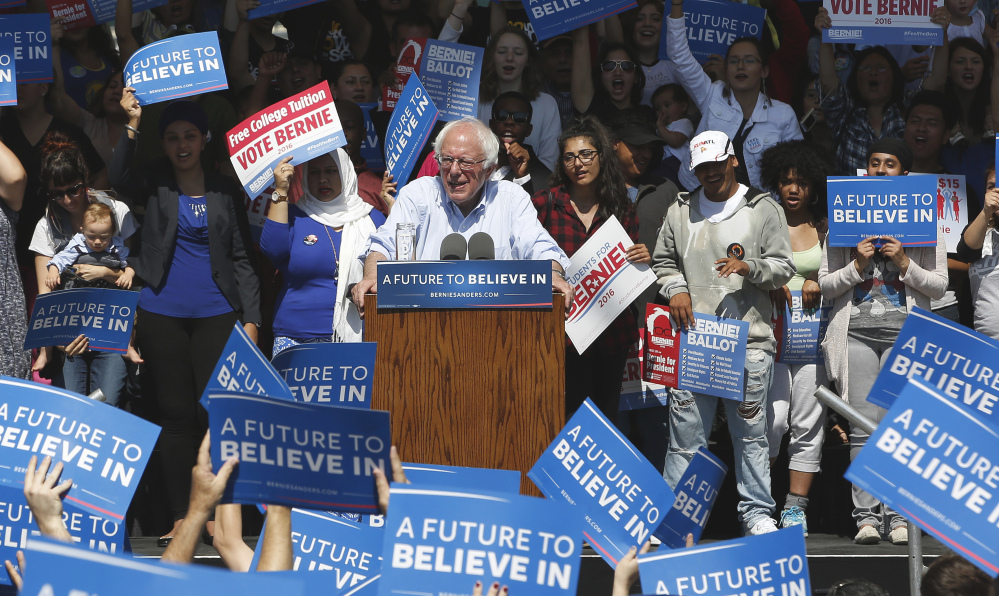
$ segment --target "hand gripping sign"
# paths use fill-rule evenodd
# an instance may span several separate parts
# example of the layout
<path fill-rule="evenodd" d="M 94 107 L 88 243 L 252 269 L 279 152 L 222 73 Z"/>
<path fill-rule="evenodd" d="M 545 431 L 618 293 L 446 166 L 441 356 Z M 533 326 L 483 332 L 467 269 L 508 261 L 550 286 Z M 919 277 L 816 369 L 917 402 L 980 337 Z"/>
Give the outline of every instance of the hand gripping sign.
<path fill-rule="evenodd" d="M 636 0 L 604 0 L 600 2 L 593 2 L 577 0 L 521 0 L 539 41 L 548 39 L 598 21 L 636 6 Z"/>
<path fill-rule="evenodd" d="M 220 51 L 217 33 L 207 32 L 170 37 L 142 47 L 133 54 L 124 67 L 124 85 L 135 88 L 135 96 L 142 105 L 177 99 L 228 88 L 224 61 Z"/>
<path fill-rule="evenodd" d="M 82 333 L 88 338 L 90 350 L 126 352 L 130 340 L 139 293 L 130 291 L 99 288 L 78 288 L 47 293 L 38 296 L 35 302 L 24 345 L 25 349 L 68 344 Z"/>
<path fill-rule="evenodd" d="M 725 55 L 729 47 L 735 39 L 748 36 L 761 39 L 766 11 L 756 6 L 717 0 L 687 0 L 684 6 L 684 15 L 690 52 L 698 62 L 705 63 L 712 54 Z M 660 39 L 659 58 L 668 59 L 667 35 L 663 32 Z"/>
<path fill-rule="evenodd" d="M 876 236 L 893 236 L 904 246 L 934 246 L 937 241 L 937 179 L 932 176 L 863 176 L 859 177 L 831 177 L 827 178 L 829 234 L 828 241 L 830 247 L 854 247 L 866 238 Z"/>
<path fill-rule="evenodd" d="M 823 0 L 823 7 L 827 10 L 832 21 L 832 27 L 822 30 L 823 42 L 877 45 L 934 45 L 939 46 L 943 44 L 943 29 L 930 21 L 933 12 L 945 3 L 941 0 Z"/>

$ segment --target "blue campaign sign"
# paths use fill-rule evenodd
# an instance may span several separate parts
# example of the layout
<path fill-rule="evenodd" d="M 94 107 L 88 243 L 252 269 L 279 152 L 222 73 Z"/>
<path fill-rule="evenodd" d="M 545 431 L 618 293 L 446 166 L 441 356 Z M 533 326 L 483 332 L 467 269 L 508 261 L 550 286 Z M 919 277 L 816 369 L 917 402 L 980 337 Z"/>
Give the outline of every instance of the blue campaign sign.
<path fill-rule="evenodd" d="M 41 535 L 24 495 L 23 488 L 4 485 L 0 485 L 0 561 L 11 561 L 17 570 L 16 551 L 25 549 L 29 538 L 33 538 Z M 87 512 L 81 511 L 64 502 L 63 520 L 75 543 L 90 550 L 115 554 L 126 552 L 126 539 L 125 524 L 105 519 Z M 0 575 L 0 585 L 11 585 L 9 576 L 5 573 Z"/>
<path fill-rule="evenodd" d="M 419 76 L 429 98 L 440 111 L 439 116 L 441 120 L 449 121 L 467 117 L 477 118 L 480 73 L 484 55 L 484 48 L 427 38 L 419 71 Z"/>
<path fill-rule="evenodd" d="M 993 577 L 999 574 L 999 507 L 999 466 L 994 461 L 994 455 L 999 449 L 999 433 L 920 379 L 915 378 L 908 382 L 844 476 L 912 521 Z"/>
<path fill-rule="evenodd" d="M 538 40 L 542 41 L 598 21 L 636 6 L 636 0 L 604 0 L 600 2 L 586 2 L 579 0 L 521 0 L 530 20 Z"/>
<path fill-rule="evenodd" d="M 364 120 L 365 134 L 361 146 L 361 154 L 368 168 L 373 171 L 378 172 L 385 170 L 385 162 L 380 140 L 371 118 L 371 112 L 377 110 L 378 103 L 364 103 L 359 105 L 364 116 Z"/>
<path fill-rule="evenodd" d="M 401 188 L 409 179 L 416 161 L 429 137 L 439 116 L 439 111 L 423 86 L 418 76 L 410 76 L 408 81 L 394 108 L 386 133 L 385 144 L 385 167 Z"/>
<path fill-rule="evenodd" d="M 708 519 L 727 471 L 727 467 L 705 447 L 701 447 L 696 453 L 682 476 L 676 490 L 676 499 L 659 527 L 653 534 L 669 547 L 676 549 L 685 547 L 687 534 L 693 534 L 694 542 L 698 542 Z"/>
<path fill-rule="evenodd" d="M 495 582 L 509 586 L 511 593 L 524 596 L 575 595 L 581 557 L 580 534 L 564 507 L 545 499 L 485 491 L 466 491 L 441 488 L 394 485 L 391 491 L 391 514 L 386 517 L 386 536 L 383 554 L 382 576 L 378 583 L 380 596 L 411 595 L 415 585 L 425 594 L 468 594 L 476 581 Z"/>
<path fill-rule="evenodd" d="M 529 477 L 547 497 L 572 512 L 573 520 L 587 541 L 613 568 L 632 546 L 641 546 L 660 525 L 675 496 L 661 475 L 600 412 L 588 398 L 528 472 Z"/>
<path fill-rule="evenodd" d="M 453 308 L 542 308 L 552 306 L 551 267 L 549 261 L 511 260 L 477 260 L 473 261 L 379 261 L 377 265 L 378 289 L 378 308 Z"/>
<path fill-rule="evenodd" d="M 269 0 L 262 2 L 259 6 L 248 11 L 248 15 L 250 19 L 255 19 L 291 10 L 319 2 L 320 0 Z"/>
<path fill-rule="evenodd" d="M 646 331 L 648 339 L 644 346 L 644 372 L 646 380 L 676 388 L 741 401 L 743 397 L 743 389 L 745 370 L 745 360 L 749 323 L 745 321 L 694 313 L 696 327 L 677 333 L 667 307 L 649 304 L 647 308 Z"/>
<path fill-rule="evenodd" d="M 92 350 L 126 352 L 131 335 L 139 293 L 133 291 L 98 288 L 78 288 L 39 295 L 35 301 L 24 345 L 25 349 L 68 344 L 81 334 L 86 335 Z"/>
<path fill-rule="evenodd" d="M 830 247 L 854 247 L 866 238 L 874 236 L 893 236 L 905 246 L 934 246 L 937 241 L 937 195 L 936 191 L 937 179 L 932 176 L 874 176 L 842 177 L 830 176 L 827 180 L 828 210 L 828 242 Z"/>
<path fill-rule="evenodd" d="M 68 544 L 41 538 L 29 539 L 25 555 L 30 569 L 24 577 L 23 594 L 95 594 L 142 594 L 146 596 L 172 596 L 178 594 L 197 596 L 217 596 L 221 594 L 278 594 L 290 596 L 305 596 L 302 583 L 292 578 L 268 573 L 252 574 L 232 572 L 201 565 L 174 565 L 156 562 L 149 562 L 107 554 L 97 553 Z"/>
<path fill-rule="evenodd" d="M 64 462 L 63 478 L 75 481 L 65 499 L 84 511 L 119 522 L 123 519 L 159 434 L 161 428 L 127 412 L 61 389 L 6 377 L 0 377 L 0 424 L 3 428 L 3 437 L 0 445 L 0 483 L 12 486 L 22 486 L 27 464 L 31 455 L 51 456 L 54 462 Z"/>
<path fill-rule="evenodd" d="M 271 365 L 287 385 L 295 401 L 370 409 L 376 351 L 376 342 L 358 343 L 326 343 L 304 344 L 286 349 L 273 358 Z"/>
<path fill-rule="evenodd" d="M 907 379 L 918 378 L 949 398 L 957 405 L 994 429 L 999 430 L 999 412 L 996 407 L 999 399 L 999 343 L 995 340 L 919 308 L 913 308 L 906 319 L 890 354 L 869 394 L 869 401 L 886 408 L 890 408 L 905 386 Z"/>
<path fill-rule="evenodd" d="M 236 322 L 200 401 L 205 408 L 209 407 L 208 394 L 217 391 L 262 395 L 294 401 L 295 396 L 275 368 L 264 356 L 245 332 L 241 325 Z"/>
<path fill-rule="evenodd" d="M 171 37 L 144 46 L 135 52 L 125 65 L 124 76 L 125 85 L 136 88 L 135 95 L 141 106 L 221 90 L 228 88 L 224 63 L 219 46 L 217 32 L 206 32 Z"/>
<path fill-rule="evenodd" d="M 7 36 L 0 36 L 0 106 L 11 105 L 16 105 L 17 101 L 17 94 L 16 90 L 17 80 L 14 54 L 16 50 L 13 37 Z"/>
<path fill-rule="evenodd" d="M 381 570 L 384 530 L 353 522 L 323 512 L 293 509 L 291 515 L 292 531 L 293 571 L 313 575 L 308 572 L 320 572 L 326 588 L 323 593 L 339 596 L 358 593 L 359 589 L 370 587 L 373 594 Z M 257 541 L 250 569 L 256 569 L 262 551 L 263 539 Z M 260 535 L 265 536 L 267 525 L 266 520 Z"/>
<path fill-rule="evenodd" d="M 9 8 L 26 5 L 26 0 L 0 0 L 0 9 Z"/>
<path fill-rule="evenodd" d="M 12 14 L 0 15 L 0 36 L 11 38 L 14 43 L 14 63 L 17 81 L 20 84 L 51 82 L 53 70 L 52 61 L 52 45 L 50 35 L 51 27 L 50 16 L 46 13 L 31 13 L 29 14 Z"/>
<path fill-rule="evenodd" d="M 704 63 L 711 54 L 726 55 L 728 48 L 734 40 L 743 37 L 761 38 L 766 11 L 760 7 L 720 0 L 687 0 L 684 5 L 684 14 L 689 48 L 696 61 Z M 660 41 L 659 58 L 668 59 L 667 36 L 663 34 Z"/>
<path fill-rule="evenodd" d="M 213 467 L 217 471 L 229 457 L 237 456 L 239 460 L 222 502 L 272 503 L 312 509 L 328 509 L 369 514 L 377 510 L 373 469 L 388 469 L 388 456 L 391 440 L 388 412 L 310 404 L 232 393 L 209 392 L 211 406 L 210 425 Z"/>
<path fill-rule="evenodd" d="M 714 543 L 707 545 L 639 556 L 639 572 L 643 594 L 696 594 L 700 596 L 727 596 L 733 594 L 769 594 L 785 596 L 808 596 L 811 592 L 804 534 L 800 527 L 792 527 L 767 534 Z"/>
<path fill-rule="evenodd" d="M 414 484 L 423 484 L 464 489 L 480 489 L 508 493 L 519 494 L 520 489 L 521 473 L 515 470 L 505 470 L 428 464 L 404 463 L 403 467 L 407 480 Z"/>
<path fill-rule="evenodd" d="M 802 307 L 802 291 L 791 291 L 792 301 L 786 304 L 784 311 L 774 320 L 774 333 L 778 343 L 776 360 L 786 364 L 819 364 L 823 363 L 820 345 L 825 335 L 831 304 L 825 304 L 810 313 Z"/>

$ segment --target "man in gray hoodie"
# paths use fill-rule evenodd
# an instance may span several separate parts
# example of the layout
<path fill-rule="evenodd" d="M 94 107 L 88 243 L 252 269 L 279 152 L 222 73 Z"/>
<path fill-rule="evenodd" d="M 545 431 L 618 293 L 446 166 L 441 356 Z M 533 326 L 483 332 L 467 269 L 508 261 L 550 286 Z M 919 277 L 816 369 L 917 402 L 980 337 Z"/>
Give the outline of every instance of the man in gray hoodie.
<path fill-rule="evenodd" d="M 769 291 L 782 287 L 795 273 L 787 223 L 782 209 L 766 192 L 739 184 L 736 179 L 737 160 L 730 139 L 720 131 L 705 131 L 690 141 L 691 165 L 701 186 L 689 193 L 682 193 L 668 210 L 652 258 L 652 266 L 676 324 L 684 329 L 694 326 L 694 312 L 743 320 L 749 323 L 743 401 L 723 399 L 734 449 L 737 486 L 740 497 L 738 512 L 745 534 L 754 535 L 777 531 L 772 517 L 776 506 L 772 498 L 766 425 L 767 397 L 776 345 L 771 325 L 771 306 Z M 719 397 L 674 389 L 670 409 L 670 442 L 663 476 L 674 489 L 697 449 L 707 445 Z"/>

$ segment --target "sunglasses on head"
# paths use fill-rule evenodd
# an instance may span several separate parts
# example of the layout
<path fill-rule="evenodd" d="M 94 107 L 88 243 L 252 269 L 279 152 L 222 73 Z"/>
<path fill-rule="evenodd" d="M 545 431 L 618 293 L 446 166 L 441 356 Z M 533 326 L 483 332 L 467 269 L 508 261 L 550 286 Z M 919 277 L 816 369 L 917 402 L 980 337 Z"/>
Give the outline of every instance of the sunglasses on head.
<path fill-rule="evenodd" d="M 51 190 L 47 191 L 48 197 L 52 200 L 58 200 L 67 195 L 71 197 L 77 196 L 83 189 L 85 185 L 82 182 L 63 190 Z"/>
<path fill-rule="evenodd" d="M 528 122 L 530 117 L 528 113 L 524 112 L 513 112 L 503 109 L 493 111 L 493 119 L 499 121 L 504 122 L 511 118 L 517 124 L 524 124 Z"/>
<path fill-rule="evenodd" d="M 636 69 L 636 64 L 630 60 L 607 60 L 600 64 L 602 70 L 605 72 L 611 72 L 618 68 L 619 68 L 624 72 L 631 72 Z"/>

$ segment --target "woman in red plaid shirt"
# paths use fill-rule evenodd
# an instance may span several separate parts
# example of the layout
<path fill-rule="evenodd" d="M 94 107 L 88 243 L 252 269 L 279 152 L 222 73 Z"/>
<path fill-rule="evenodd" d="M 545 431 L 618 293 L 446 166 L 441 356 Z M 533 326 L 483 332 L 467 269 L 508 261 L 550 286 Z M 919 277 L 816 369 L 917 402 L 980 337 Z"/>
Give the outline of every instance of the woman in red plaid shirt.
<path fill-rule="evenodd" d="M 584 116 L 559 136 L 559 159 L 551 178 L 552 188 L 536 193 L 532 199 L 538 211 L 541 223 L 570 258 L 611 216 L 615 216 L 634 242 L 638 239 L 638 221 L 635 208 L 628 198 L 625 181 L 605 127 L 592 116 Z M 610 421 L 616 421 L 623 371 L 629 348 L 638 338 L 637 322 L 634 309 L 628 308 L 580 355 L 568 337 L 566 351 L 566 412 L 568 417 L 589 397 Z M 650 251 L 644 244 L 634 244 L 627 251 L 627 260 L 633 263 L 650 263 Z"/>

